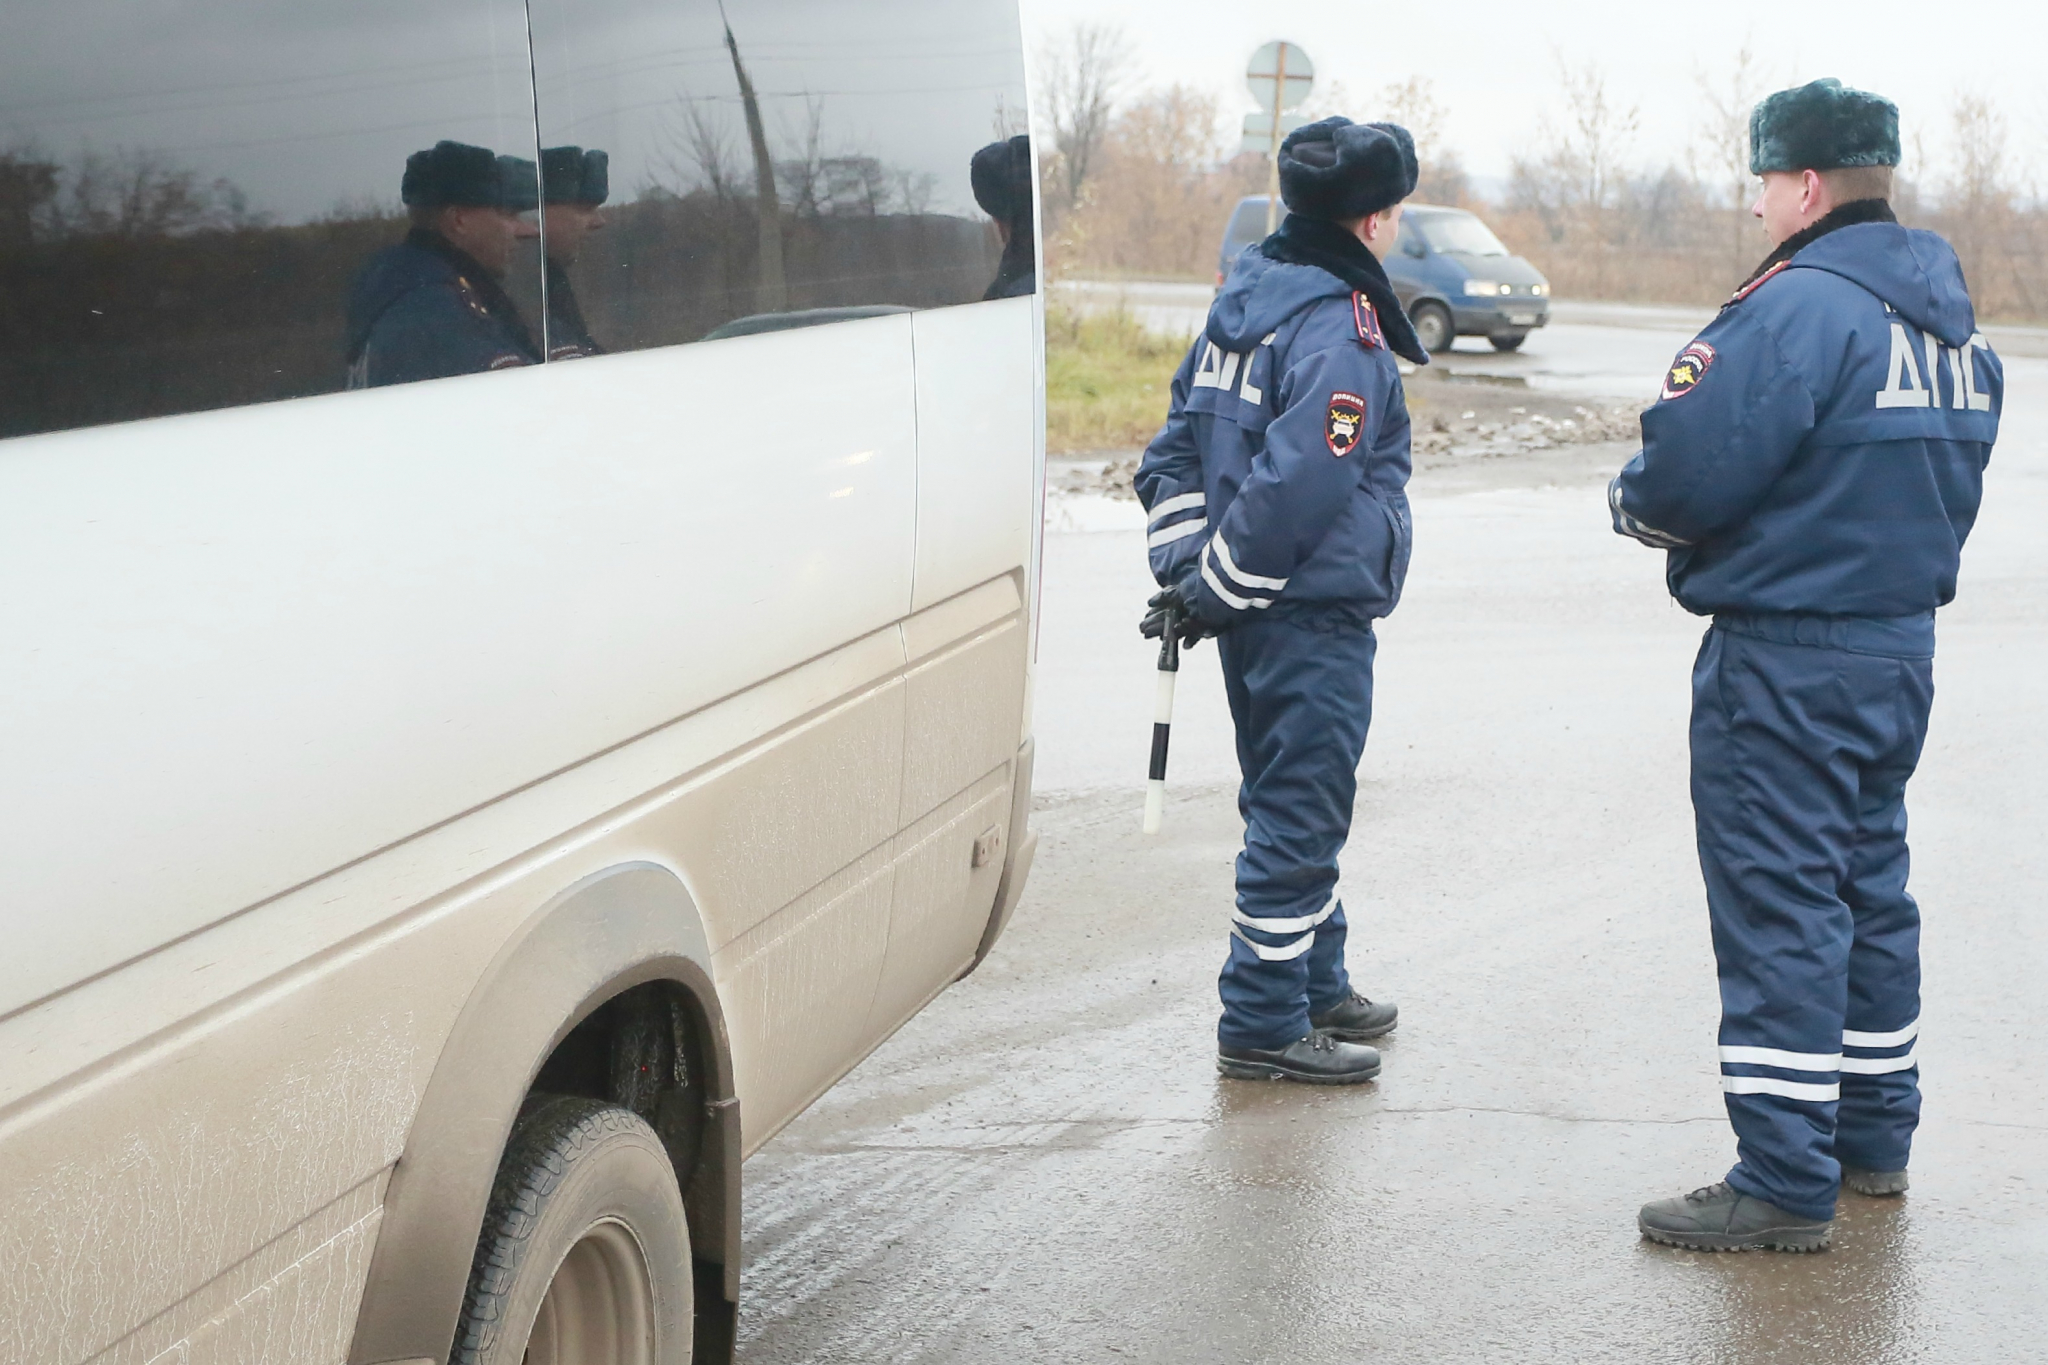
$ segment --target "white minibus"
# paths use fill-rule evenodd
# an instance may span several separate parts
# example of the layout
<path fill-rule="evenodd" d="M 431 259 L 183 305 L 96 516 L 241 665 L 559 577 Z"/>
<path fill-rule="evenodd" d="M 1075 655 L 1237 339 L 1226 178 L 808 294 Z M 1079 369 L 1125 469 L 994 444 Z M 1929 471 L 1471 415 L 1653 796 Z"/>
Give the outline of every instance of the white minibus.
<path fill-rule="evenodd" d="M 188 0 L 22 0 L 0 45 L 0 1361 L 397 1365 L 722 1361 L 732 1356 L 739 1286 L 741 1162 L 925 1004 L 983 959 L 1016 904 L 1031 862 L 1029 685 L 1043 464 L 1041 328 L 1020 27 L 1014 0 Z"/>

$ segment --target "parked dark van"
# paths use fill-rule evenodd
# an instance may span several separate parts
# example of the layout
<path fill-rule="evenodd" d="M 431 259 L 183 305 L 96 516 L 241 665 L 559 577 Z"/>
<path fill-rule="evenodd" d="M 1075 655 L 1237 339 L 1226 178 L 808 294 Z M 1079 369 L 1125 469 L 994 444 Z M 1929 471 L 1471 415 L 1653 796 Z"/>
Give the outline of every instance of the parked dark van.
<path fill-rule="evenodd" d="M 1550 290 L 1542 274 L 1526 260 L 1511 253 L 1475 214 L 1463 209 L 1410 203 L 1404 213 L 1396 250 L 1385 262 L 1387 273 L 1424 346 L 1432 352 L 1447 350 L 1457 336 L 1485 336 L 1500 352 L 1517 350 L 1530 331 L 1547 323 Z M 1218 271 L 1219 287 L 1245 248 L 1262 239 L 1266 232 L 1267 196 L 1244 197 L 1234 211 L 1223 240 Z"/>

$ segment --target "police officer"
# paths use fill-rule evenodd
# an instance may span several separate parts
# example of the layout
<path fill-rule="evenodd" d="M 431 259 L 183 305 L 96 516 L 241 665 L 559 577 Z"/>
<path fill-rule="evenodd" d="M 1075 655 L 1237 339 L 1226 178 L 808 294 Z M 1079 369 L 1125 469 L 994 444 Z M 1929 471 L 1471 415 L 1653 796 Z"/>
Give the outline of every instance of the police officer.
<path fill-rule="evenodd" d="M 1172 383 L 1169 419 L 1143 455 L 1135 485 L 1149 515 L 1149 562 L 1162 589 L 1142 630 L 1156 637 L 1173 614 L 1186 640 L 1216 634 L 1243 774 L 1238 806 L 1246 823 L 1229 954 L 1220 978 L 1219 1070 L 1230 1076 L 1348 1084 L 1371 1079 L 1381 1067 L 1378 1050 L 1363 1044 L 1395 1027 L 1397 1009 L 1353 992 L 1345 967 L 1346 916 L 1334 895 L 1370 716 L 1376 620 L 1396 606 L 1409 559 L 1410 427 L 1394 355 L 1428 363 L 1380 263 L 1395 242 L 1402 203 L 1417 183 L 1416 151 L 1406 129 L 1333 117 L 1296 130 L 1282 143 L 1278 171 L 1288 214 L 1279 231 L 1242 256 Z"/>
<path fill-rule="evenodd" d="M 548 359 L 559 360 L 603 354 L 606 350 L 591 337 L 568 273 L 589 234 L 607 226 L 602 206 L 608 198 L 608 154 L 602 150 L 563 146 L 542 150 L 541 161 L 545 263 Z"/>
<path fill-rule="evenodd" d="M 1035 209 L 1029 137 L 1020 133 L 1008 139 L 985 146 L 975 153 L 970 162 L 970 185 L 977 203 L 995 222 L 1002 248 L 997 275 L 983 295 L 984 299 L 1028 296 L 1036 290 Z"/>
<path fill-rule="evenodd" d="M 1978 331 L 1955 253 L 1935 234 L 1899 227 L 1886 201 L 1900 148 L 1893 104 L 1825 79 L 1765 98 L 1751 114 L 1751 170 L 1764 179 L 1754 210 L 1775 248 L 1709 327 L 1675 359 L 1657 403 L 1642 415 L 1643 446 L 1610 487 L 1615 529 L 1668 552 L 1667 583 L 1682 606 L 1713 618 L 1693 671 L 1692 797 L 1721 990 L 1721 1081 L 1739 1155 L 1723 1182 L 1642 1208 L 1638 1226 L 1649 1239 L 1693 1250 L 1826 1248 L 1840 1185 L 1873 1197 L 1902 1193 L 1918 1110 L 1919 912 L 1907 889 L 1904 790 L 1920 755 L 1931 704 L 1935 609 L 1954 597 L 1960 550 L 1976 516 L 2002 398 L 2002 368 Z"/>
<path fill-rule="evenodd" d="M 496 155 L 484 148 L 445 140 L 408 158 L 400 191 L 413 225 L 402 243 L 374 255 L 354 281 L 348 307 L 347 356 L 351 389 L 528 365 L 541 360 L 528 327 L 502 284 L 519 241 L 538 237 L 538 227 L 526 216 L 538 205 L 535 163 Z"/>

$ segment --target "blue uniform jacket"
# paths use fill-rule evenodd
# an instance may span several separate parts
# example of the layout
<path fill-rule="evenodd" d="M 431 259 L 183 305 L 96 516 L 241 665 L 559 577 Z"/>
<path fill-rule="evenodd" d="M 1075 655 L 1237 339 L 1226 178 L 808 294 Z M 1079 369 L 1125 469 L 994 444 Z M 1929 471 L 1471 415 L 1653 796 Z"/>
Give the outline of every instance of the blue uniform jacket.
<path fill-rule="evenodd" d="M 348 304 L 348 387 L 364 388 L 538 363 L 541 358 L 523 319 L 501 286 L 473 259 L 431 233 L 414 229 L 403 242 L 374 255 L 355 279 Z"/>
<path fill-rule="evenodd" d="M 1301 605 L 1341 604 L 1369 618 L 1387 615 L 1398 601 L 1409 559 L 1411 531 L 1405 488 L 1410 472 L 1410 430 L 1402 383 L 1370 304 L 1336 276 L 1316 266 L 1278 263 L 1247 249 L 1209 312 L 1206 327 L 1173 377 L 1168 421 L 1146 449 L 1134 482 L 1149 515 L 1148 545 L 1152 570 L 1160 584 L 1187 587 L 1203 620 L 1221 628 L 1280 602 Z"/>
<path fill-rule="evenodd" d="M 1641 418 L 1643 448 L 1609 486 L 1614 529 L 1668 552 L 1667 579 L 1672 594 L 1690 611 L 1896 617 L 1928 613 L 1954 597 L 1961 549 L 1976 516 L 2002 402 L 2003 368 L 1977 328 L 1956 255 L 1940 236 L 1887 223 L 1861 223 L 1830 231 L 1740 293 L 1675 361 L 1658 400 Z"/>

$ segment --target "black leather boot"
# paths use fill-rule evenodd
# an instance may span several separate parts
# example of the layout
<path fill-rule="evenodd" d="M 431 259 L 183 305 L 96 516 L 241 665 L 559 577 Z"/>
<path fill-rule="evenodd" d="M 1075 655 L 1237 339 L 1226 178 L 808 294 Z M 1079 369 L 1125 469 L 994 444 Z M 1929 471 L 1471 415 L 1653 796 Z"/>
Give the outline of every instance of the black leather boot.
<path fill-rule="evenodd" d="M 1287 1080 L 1316 1084 L 1344 1085 L 1366 1082 L 1377 1076 L 1381 1067 L 1380 1055 L 1375 1048 L 1346 1042 L 1317 1030 L 1281 1049 L 1254 1049 L 1219 1045 L 1217 1064 L 1220 1073 L 1233 1078 Z"/>
<path fill-rule="evenodd" d="M 1312 1014 L 1310 1020 L 1312 1028 L 1345 1042 L 1363 1042 L 1382 1036 L 1395 1028 L 1398 1018 L 1398 1007 L 1390 1003 L 1375 1003 L 1353 990 L 1346 999 L 1328 1010 Z"/>
<path fill-rule="evenodd" d="M 1833 1219 L 1815 1221 L 1799 1217 L 1766 1202 L 1741 1194 L 1723 1181 L 1694 1191 L 1682 1197 L 1657 1201 L 1644 1206 L 1639 1215 L 1639 1231 L 1648 1239 L 1667 1245 L 1700 1251 L 1741 1251 L 1763 1249 L 1791 1252 L 1813 1252 L 1828 1249 Z"/>

